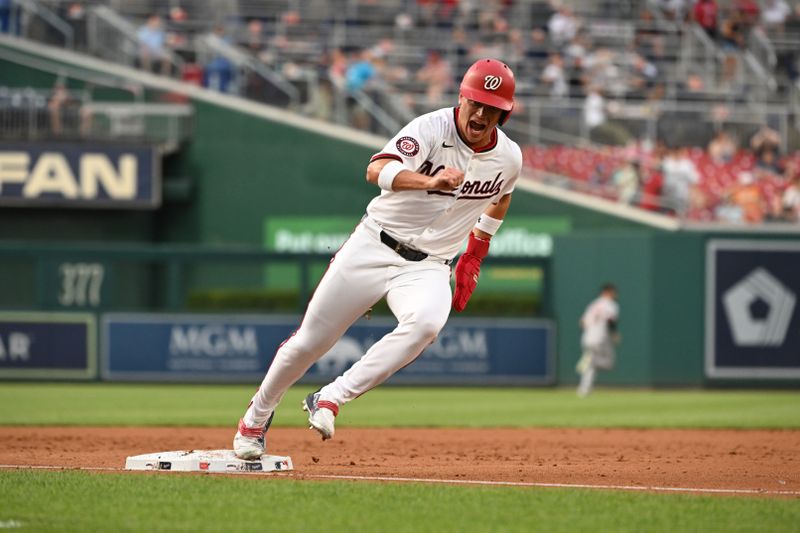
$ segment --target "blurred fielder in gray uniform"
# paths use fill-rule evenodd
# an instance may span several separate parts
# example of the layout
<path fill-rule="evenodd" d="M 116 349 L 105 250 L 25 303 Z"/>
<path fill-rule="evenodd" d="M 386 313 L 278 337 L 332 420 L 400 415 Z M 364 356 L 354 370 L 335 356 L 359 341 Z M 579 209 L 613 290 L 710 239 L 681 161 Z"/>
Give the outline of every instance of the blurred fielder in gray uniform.
<path fill-rule="evenodd" d="M 580 324 L 583 331 L 581 340 L 582 350 L 582 356 L 576 366 L 576 370 L 581 376 L 580 383 L 577 392 L 579 397 L 586 397 L 592 390 L 596 376 L 597 370 L 611 370 L 615 363 L 615 345 L 619 343 L 621 337 L 617 331 L 617 324 L 619 313 L 619 307 L 617 301 L 617 289 L 613 284 L 607 283 L 602 288 L 599 297 L 591 302 L 582 316 Z"/>

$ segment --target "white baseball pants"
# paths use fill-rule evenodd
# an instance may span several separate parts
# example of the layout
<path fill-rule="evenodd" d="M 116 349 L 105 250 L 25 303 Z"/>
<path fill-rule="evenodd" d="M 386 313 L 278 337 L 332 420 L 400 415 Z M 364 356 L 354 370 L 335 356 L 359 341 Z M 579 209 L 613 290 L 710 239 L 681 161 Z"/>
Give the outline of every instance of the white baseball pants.
<path fill-rule="evenodd" d="M 346 372 L 321 390 L 321 398 L 342 405 L 380 384 L 397 371 L 412 362 L 434 340 L 446 322 L 451 308 L 450 267 L 433 257 L 417 262 L 407 261 L 379 240 L 380 227 L 366 217 L 335 256 L 312 296 L 299 329 L 280 346 L 244 417 L 245 424 L 250 427 L 259 427 L 264 425 L 289 387 L 304 375 L 307 370 L 331 348 L 353 323 L 384 295 L 391 310 L 398 320 L 398 326 L 376 343 Z"/>

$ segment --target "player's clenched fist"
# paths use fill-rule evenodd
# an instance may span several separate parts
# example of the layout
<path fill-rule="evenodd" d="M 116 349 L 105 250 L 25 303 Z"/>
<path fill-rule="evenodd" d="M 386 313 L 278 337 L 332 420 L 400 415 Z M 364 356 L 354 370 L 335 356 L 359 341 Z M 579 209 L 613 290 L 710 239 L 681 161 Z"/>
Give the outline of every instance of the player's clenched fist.
<path fill-rule="evenodd" d="M 452 191 L 458 189 L 464 181 L 464 173 L 457 169 L 450 167 L 445 167 L 444 169 L 431 178 L 429 190 L 433 190 Z"/>

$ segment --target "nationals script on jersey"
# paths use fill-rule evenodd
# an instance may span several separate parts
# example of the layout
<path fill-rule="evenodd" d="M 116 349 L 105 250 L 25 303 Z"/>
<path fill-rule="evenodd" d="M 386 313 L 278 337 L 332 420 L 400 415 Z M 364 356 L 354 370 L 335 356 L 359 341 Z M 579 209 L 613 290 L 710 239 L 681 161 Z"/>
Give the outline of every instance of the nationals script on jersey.
<path fill-rule="evenodd" d="M 446 259 L 453 258 L 480 216 L 490 203 L 497 203 L 503 196 L 512 192 L 521 170 L 522 156 L 519 146 L 496 127 L 487 146 L 474 150 L 463 141 L 456 126 L 458 108 L 445 108 L 418 117 L 403 128 L 371 161 L 388 158 L 400 161 L 407 169 L 431 176 L 447 167 L 459 169 L 466 174 L 462 186 L 454 191 L 384 191 L 370 202 L 367 208 L 367 214 L 397 240 L 426 253 Z"/>

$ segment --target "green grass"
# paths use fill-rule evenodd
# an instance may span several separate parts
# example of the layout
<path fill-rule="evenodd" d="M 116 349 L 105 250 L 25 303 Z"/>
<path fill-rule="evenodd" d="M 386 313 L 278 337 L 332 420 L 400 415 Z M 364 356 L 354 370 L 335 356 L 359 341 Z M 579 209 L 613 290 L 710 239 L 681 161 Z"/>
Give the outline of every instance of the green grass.
<path fill-rule="evenodd" d="M 234 477 L 205 475 L 92 473 L 72 471 L 26 471 L 0 470 L 0 529 L 13 527 L 33 531 L 344 531 L 623 531 L 796 532 L 800 523 L 800 499 L 755 498 L 555 489 L 319 481 L 272 477 Z M 602 389 L 584 401 L 576 398 L 573 389 L 473 388 L 380 388 L 344 407 L 337 421 L 338 426 L 499 427 L 567 427 L 800 428 L 800 393 L 788 391 L 667 391 Z M 0 384 L 0 425 L 164 425 L 233 426 L 254 391 L 254 386 L 215 386 L 99 384 L 5 383 Z M 306 424 L 298 403 L 314 386 L 300 386 L 288 391 L 274 424 L 299 427 Z"/>
<path fill-rule="evenodd" d="M 800 393 L 793 391 L 727 391 L 602 389 L 583 401 L 575 397 L 573 389 L 477 388 L 417 388 L 384 386 L 343 407 L 336 426 L 387 427 L 529 427 L 730 428 L 800 428 Z M 236 423 L 254 391 L 252 386 L 235 386 L 16 383 L 2 383 L 0 387 L 0 425 L 142 425 L 165 426 L 229 426 Z M 305 426 L 305 418 L 299 408 L 302 397 L 315 388 L 309 385 L 291 388 L 278 410 L 275 426 Z"/>
<path fill-rule="evenodd" d="M 253 477 L 245 478 L 166 474 L 132 475 L 67 472 L 0 471 L 0 526 L 13 522 L 26 531 L 291 531 L 545 531 L 550 532 L 605 531 L 636 532 L 659 531 L 748 532 L 754 531 L 785 532 L 796 531 L 800 520 L 800 500 L 651 494 L 602 491 L 492 487 L 460 487 L 437 485 L 324 482 L 315 483 L 285 479 Z"/>

